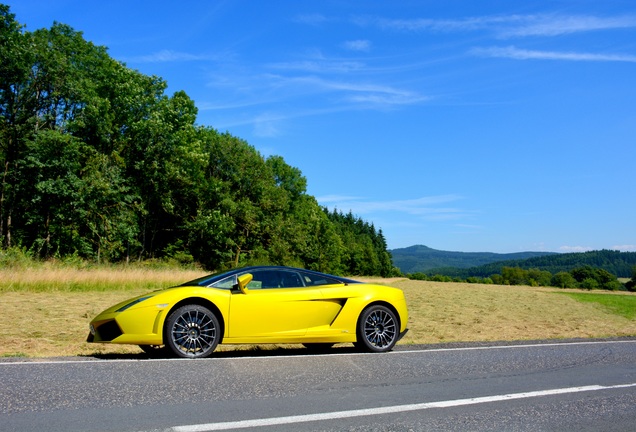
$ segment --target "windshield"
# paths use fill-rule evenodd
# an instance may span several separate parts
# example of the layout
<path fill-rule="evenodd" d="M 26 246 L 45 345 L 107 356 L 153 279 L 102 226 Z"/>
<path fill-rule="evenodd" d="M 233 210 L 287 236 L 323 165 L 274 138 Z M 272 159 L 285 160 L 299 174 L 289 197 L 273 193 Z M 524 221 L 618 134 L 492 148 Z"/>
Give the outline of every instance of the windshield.
<path fill-rule="evenodd" d="M 279 266 L 259 266 L 257 267 L 248 267 L 237 269 L 222 273 L 208 275 L 185 283 L 180 286 L 202 286 L 223 289 L 232 289 L 236 284 L 237 276 L 245 273 L 260 274 L 275 274 L 283 272 L 288 275 L 291 270 L 299 276 L 295 280 L 303 282 L 293 283 L 290 285 L 309 286 L 313 286 L 329 284 L 346 284 L 361 283 L 354 280 L 313 271 Z"/>

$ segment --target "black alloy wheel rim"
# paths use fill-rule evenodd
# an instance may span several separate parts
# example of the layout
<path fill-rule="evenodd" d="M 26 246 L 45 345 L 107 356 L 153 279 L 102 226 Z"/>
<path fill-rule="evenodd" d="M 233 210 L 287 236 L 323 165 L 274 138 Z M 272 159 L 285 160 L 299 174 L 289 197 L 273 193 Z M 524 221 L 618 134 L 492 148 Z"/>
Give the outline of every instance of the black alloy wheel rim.
<path fill-rule="evenodd" d="M 366 318 L 364 326 L 364 335 L 367 341 L 373 346 L 379 348 L 383 348 L 388 346 L 395 340 L 397 333 L 396 322 L 392 315 L 385 310 L 377 309 L 371 312 Z"/>
<path fill-rule="evenodd" d="M 217 334 L 217 329 L 211 317 L 201 311 L 195 310 L 189 310 L 176 319 L 172 329 L 171 336 L 175 346 L 182 352 L 189 356 L 199 356 L 211 349 L 214 345 Z"/>

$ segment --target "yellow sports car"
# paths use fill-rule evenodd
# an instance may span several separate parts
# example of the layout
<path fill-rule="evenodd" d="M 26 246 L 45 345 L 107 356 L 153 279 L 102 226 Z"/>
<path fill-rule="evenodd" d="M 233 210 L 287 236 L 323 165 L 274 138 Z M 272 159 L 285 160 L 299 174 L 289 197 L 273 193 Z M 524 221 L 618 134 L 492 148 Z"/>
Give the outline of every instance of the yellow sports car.
<path fill-rule="evenodd" d="M 211 275 L 188 282 L 179 286 L 154 292 L 125 301 L 102 312 L 91 321 L 88 342 L 131 344 L 139 345 L 145 352 L 191 358 L 209 357 L 218 344 L 278 344 L 301 343 L 310 349 L 324 350 L 336 343 L 353 343 L 361 349 L 373 352 L 388 352 L 406 332 L 408 313 L 403 292 L 398 288 L 363 283 L 353 280 L 312 271 L 287 267 L 260 266 L 237 269 L 221 274 Z"/>

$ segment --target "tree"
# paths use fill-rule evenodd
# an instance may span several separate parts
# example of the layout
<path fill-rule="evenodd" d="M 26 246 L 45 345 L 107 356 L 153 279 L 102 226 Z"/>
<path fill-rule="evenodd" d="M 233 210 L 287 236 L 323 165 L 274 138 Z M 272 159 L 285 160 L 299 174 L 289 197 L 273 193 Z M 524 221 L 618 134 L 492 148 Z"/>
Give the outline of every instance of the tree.
<path fill-rule="evenodd" d="M 519 267 L 502 267 L 502 276 L 505 283 L 511 285 L 522 285 L 526 283 L 527 279 L 527 272 Z"/>
<path fill-rule="evenodd" d="M 563 288 L 577 288 L 577 282 L 572 275 L 568 272 L 559 272 L 552 277 L 551 281 L 551 285 L 556 287 Z"/>
<path fill-rule="evenodd" d="M 628 291 L 636 291 L 636 265 L 632 267 L 632 275 L 631 280 L 626 283 L 625 285 Z"/>
<path fill-rule="evenodd" d="M 537 269 L 529 269 L 527 272 L 527 280 L 530 286 L 550 286 L 552 277 L 552 275 L 550 272 Z"/>
<path fill-rule="evenodd" d="M 252 145 L 237 137 L 195 124 L 197 111 L 193 101 L 182 91 L 166 96 L 167 83 L 157 76 L 146 76 L 109 57 L 105 47 L 95 46 L 67 24 L 54 23 L 51 28 L 25 32 L 6 6 L 0 5 L 0 164 L 0 236 L 3 249 L 15 244 L 26 246 L 30 255 L 42 258 L 72 254 L 100 261 L 109 261 L 180 256 L 195 259 L 212 269 L 255 263 L 291 264 L 334 273 L 390 274 L 393 265 L 381 230 L 353 215 L 331 214 L 306 193 L 307 182 L 300 170 L 287 164 L 281 156 L 263 157 Z"/>
<path fill-rule="evenodd" d="M 22 96 L 31 68 L 32 63 L 31 59 L 32 53 L 28 48 L 29 44 L 27 36 L 21 30 L 22 26 L 15 20 L 15 15 L 10 13 L 8 6 L 0 4 L 0 72 L 0 152 L 1 174 L 0 197 L 0 235 L 3 247 L 12 247 L 12 219 L 16 206 L 16 199 L 18 195 L 15 188 L 15 183 L 17 179 L 15 171 L 17 162 L 21 156 L 24 145 L 22 137 L 28 127 L 29 118 Z"/>

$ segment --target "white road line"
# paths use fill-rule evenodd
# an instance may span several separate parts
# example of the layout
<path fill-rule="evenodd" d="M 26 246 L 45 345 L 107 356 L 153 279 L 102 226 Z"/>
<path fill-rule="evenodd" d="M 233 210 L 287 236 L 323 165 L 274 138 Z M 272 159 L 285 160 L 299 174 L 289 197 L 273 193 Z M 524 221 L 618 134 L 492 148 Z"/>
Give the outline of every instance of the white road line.
<path fill-rule="evenodd" d="M 392 351 L 392 353 L 402 353 L 406 354 L 408 353 L 435 352 L 458 351 L 468 351 L 487 350 L 506 349 L 523 348 L 546 347 L 574 346 L 581 345 L 594 345 L 622 343 L 636 343 L 636 340 L 609 340 L 605 341 L 591 341 L 569 342 L 538 343 L 532 344 L 493 345 L 483 346 L 463 347 L 443 348 L 439 348 L 419 350 L 410 350 Z"/>
<path fill-rule="evenodd" d="M 30 358 L 23 360 L 0 361 L 0 367 L 4 366 L 31 365 L 70 364 L 86 364 L 91 365 L 100 364 L 152 362 L 209 361 L 216 361 L 229 360 L 236 362 L 242 360 L 267 359 L 300 358 L 309 357 L 316 358 L 316 354 L 274 355 L 269 356 L 261 355 L 256 356 L 226 357 L 215 357 L 200 359 L 171 358 L 167 359 L 116 359 L 94 360 L 90 359 L 82 360 L 39 360 L 34 358 Z M 562 347 L 582 345 L 625 344 L 635 344 L 636 340 L 619 340 L 611 341 L 590 341 L 545 343 L 510 345 L 497 345 L 469 347 L 440 348 L 417 350 L 395 350 L 388 353 L 379 354 L 373 353 L 360 353 L 356 352 L 346 353 L 321 354 L 320 357 L 341 356 L 360 356 L 393 355 L 421 353 L 429 353 L 455 351 L 472 351 L 546 347 Z"/>
<path fill-rule="evenodd" d="M 455 400 L 403 405 L 325 413 L 270 418 L 192 425 L 178 426 L 167 429 L 167 431 L 178 432 L 201 432 L 270 426 L 339 419 L 386 414 L 391 414 L 410 411 L 424 410 L 434 408 L 444 408 L 520 399 L 532 398 L 545 396 L 594 391 L 636 387 L 636 383 L 622 385 L 604 386 L 597 385 L 556 389 L 482 397 Z"/>

